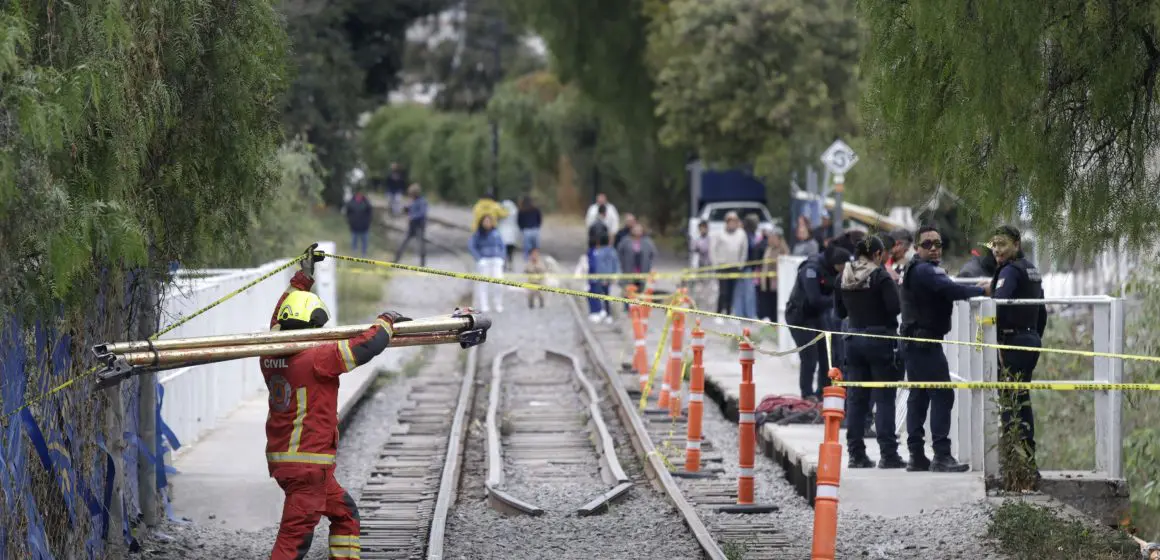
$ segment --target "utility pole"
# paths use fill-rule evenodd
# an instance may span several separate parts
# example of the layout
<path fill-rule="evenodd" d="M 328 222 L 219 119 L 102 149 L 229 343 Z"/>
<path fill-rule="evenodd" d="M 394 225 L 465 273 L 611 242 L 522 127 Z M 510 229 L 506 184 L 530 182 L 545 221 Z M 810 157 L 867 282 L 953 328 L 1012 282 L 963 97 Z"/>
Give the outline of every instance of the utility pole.
<path fill-rule="evenodd" d="M 157 381 L 155 372 L 139 376 L 138 400 L 138 437 L 145 448 L 159 461 L 164 460 L 157 445 Z M 138 496 L 144 524 L 149 527 L 155 527 L 159 522 L 157 490 L 157 471 L 162 465 L 152 466 L 145 451 L 138 450 Z M 135 298 L 136 329 L 138 338 L 145 339 L 153 335 L 157 326 L 157 300 L 153 274 L 149 271 L 140 271 L 138 276 L 139 288 L 139 297 Z"/>
<path fill-rule="evenodd" d="M 491 127 L 492 157 L 492 175 L 491 188 L 495 197 L 499 201 L 499 123 L 493 116 L 490 123 Z M 494 38 L 493 51 L 493 58 L 494 72 L 492 86 L 493 95 L 502 78 L 501 53 L 502 38 L 505 31 L 505 23 L 501 16 L 498 20 L 498 30 Z"/>

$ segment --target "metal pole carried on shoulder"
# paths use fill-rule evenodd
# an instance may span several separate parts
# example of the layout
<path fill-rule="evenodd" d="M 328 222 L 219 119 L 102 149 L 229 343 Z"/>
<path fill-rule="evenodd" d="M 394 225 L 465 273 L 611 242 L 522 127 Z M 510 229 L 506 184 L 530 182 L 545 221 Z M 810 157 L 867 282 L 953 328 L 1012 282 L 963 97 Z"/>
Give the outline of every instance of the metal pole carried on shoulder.
<path fill-rule="evenodd" d="M 319 345 L 353 337 L 370 328 L 374 324 L 364 324 L 323 328 L 286 331 L 275 331 L 202 337 L 136 341 L 98 344 L 92 349 L 103 369 L 97 372 L 99 389 L 116 385 L 129 377 L 149 372 L 262 356 L 269 357 L 292 355 Z M 452 314 L 410 320 L 394 325 L 389 347 L 399 347 L 458 343 L 464 349 L 484 343 L 492 320 L 469 309 L 457 309 Z"/>

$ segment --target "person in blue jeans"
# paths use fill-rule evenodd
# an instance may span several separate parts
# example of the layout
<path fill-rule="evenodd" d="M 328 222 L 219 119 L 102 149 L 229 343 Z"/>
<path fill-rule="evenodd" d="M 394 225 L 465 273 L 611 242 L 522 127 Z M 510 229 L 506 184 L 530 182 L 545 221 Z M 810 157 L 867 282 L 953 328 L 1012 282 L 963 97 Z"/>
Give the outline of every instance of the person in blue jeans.
<path fill-rule="evenodd" d="M 606 233 L 595 239 L 595 243 L 591 244 L 588 255 L 589 274 L 616 274 L 621 271 L 619 257 L 616 252 L 610 245 L 610 236 Z M 611 322 L 610 305 L 608 301 L 596 298 L 588 298 L 590 314 L 590 321 L 597 322 L 603 320 Z M 594 294 L 609 295 L 610 291 L 611 279 L 605 278 L 589 279 L 589 292 Z"/>
<path fill-rule="evenodd" d="M 469 240 L 468 248 L 476 263 L 476 272 L 481 275 L 496 278 L 502 278 L 504 271 L 506 248 L 502 238 L 495 226 L 495 219 L 488 213 L 480 219 L 477 229 Z M 482 312 L 489 312 L 493 303 L 497 313 L 503 311 L 502 300 L 502 289 L 501 285 L 484 282 L 476 282 L 475 287 L 476 302 Z"/>
<path fill-rule="evenodd" d="M 367 247 L 370 227 L 372 222 L 373 208 L 364 193 L 360 190 L 345 204 L 344 211 L 352 237 L 352 251 L 360 251 L 364 258 L 367 254 Z"/>
<path fill-rule="evenodd" d="M 732 301 L 733 312 L 736 316 L 748 318 L 758 318 L 757 299 L 757 280 L 753 278 L 739 278 L 734 280 L 735 284 Z M 756 215 L 750 214 L 745 218 L 743 227 L 748 241 L 748 248 L 746 258 L 747 263 L 760 260 L 763 256 L 767 242 L 757 231 L 760 222 Z M 738 270 L 743 273 L 751 273 L 759 268 L 751 264 Z"/>
<path fill-rule="evenodd" d="M 523 240 L 523 255 L 526 262 L 530 252 L 534 249 L 540 248 L 540 230 L 542 223 L 542 213 L 535 205 L 530 196 L 526 196 L 521 199 L 517 216 L 517 225 L 521 232 Z"/>

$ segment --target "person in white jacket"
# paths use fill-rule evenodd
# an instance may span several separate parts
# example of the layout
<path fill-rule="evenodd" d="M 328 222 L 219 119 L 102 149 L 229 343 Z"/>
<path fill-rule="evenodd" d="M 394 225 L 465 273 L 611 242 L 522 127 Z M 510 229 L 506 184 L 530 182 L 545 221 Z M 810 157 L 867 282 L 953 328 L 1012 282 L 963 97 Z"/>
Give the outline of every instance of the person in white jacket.
<path fill-rule="evenodd" d="M 710 260 L 716 265 L 738 265 L 745 262 L 748 256 L 749 240 L 745 231 L 740 228 L 741 223 L 738 215 L 734 212 L 729 212 L 725 218 L 725 230 L 717 233 L 712 237 L 710 244 Z M 733 294 L 737 279 L 726 278 L 719 281 L 717 312 L 723 314 L 731 314 L 732 310 Z M 714 271 L 721 273 L 740 272 L 740 267 L 722 269 Z M 715 322 L 722 325 L 723 320 L 717 318 Z"/>
<path fill-rule="evenodd" d="M 601 205 L 606 205 L 606 215 L 604 221 L 609 233 L 613 235 L 618 231 L 620 226 L 619 215 L 615 207 L 607 201 L 607 196 L 603 193 L 599 193 L 596 198 L 596 202 L 589 207 L 586 214 L 586 227 L 590 228 L 598 218 L 598 210 Z"/>
<path fill-rule="evenodd" d="M 507 216 L 500 220 L 497 228 L 505 246 L 507 257 L 505 263 L 506 271 L 512 272 L 512 259 L 519 232 L 517 221 L 518 207 L 511 199 L 504 199 L 501 204 L 507 212 Z"/>

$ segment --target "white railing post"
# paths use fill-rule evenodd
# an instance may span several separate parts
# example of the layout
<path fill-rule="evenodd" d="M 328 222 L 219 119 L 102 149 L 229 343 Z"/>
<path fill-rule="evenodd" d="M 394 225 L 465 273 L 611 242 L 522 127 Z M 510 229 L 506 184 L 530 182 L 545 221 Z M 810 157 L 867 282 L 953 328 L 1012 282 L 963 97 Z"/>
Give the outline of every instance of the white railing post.
<path fill-rule="evenodd" d="M 315 292 L 328 308 L 330 317 L 328 322 L 329 326 L 341 326 L 337 297 L 337 277 L 336 273 L 337 263 L 334 259 L 326 259 L 315 264 Z M 337 244 L 332 241 L 318 241 L 318 250 L 331 254 L 337 254 Z M 358 310 L 355 315 L 365 315 L 367 310 Z"/>
<path fill-rule="evenodd" d="M 1111 392 L 1105 391 L 1093 391 L 1094 402 L 1095 428 L 1095 471 L 1104 473 L 1108 472 L 1108 458 L 1110 454 L 1110 426 L 1108 425 L 1109 399 Z M 1110 306 L 1098 305 L 1092 305 L 1093 338 L 1093 351 L 1098 352 L 1108 352 L 1110 344 Z M 1112 360 L 1108 358 L 1096 356 L 1093 360 L 1093 380 L 1098 382 L 1107 381 Z"/>
<path fill-rule="evenodd" d="M 778 257 L 777 270 L 778 300 L 777 315 L 777 321 L 781 324 L 786 324 L 785 311 L 789 296 L 796 282 L 797 270 L 800 265 L 807 258 L 798 256 L 785 255 Z M 789 328 L 783 327 L 778 327 L 778 351 L 785 352 L 795 347 Z M 801 362 L 797 354 L 789 356 L 795 365 Z"/>
<path fill-rule="evenodd" d="M 1000 423 L 995 391 L 986 390 L 977 395 L 983 402 L 983 419 L 984 477 L 999 477 L 999 464 L 998 447 Z M 990 382 L 998 381 L 998 352 L 993 345 L 997 344 L 996 312 L 997 306 L 994 300 L 987 298 L 980 303 L 980 320 L 982 325 L 985 343 L 990 345 L 983 349 L 983 381 Z"/>
<path fill-rule="evenodd" d="M 976 391 L 972 391 L 969 413 L 970 435 L 970 454 L 969 459 L 972 471 L 984 471 L 986 457 L 985 420 L 987 395 Z M 981 381 L 985 378 L 984 369 L 984 353 L 981 347 L 971 347 L 967 354 L 969 381 Z M 975 331 L 984 327 L 980 322 L 981 315 L 982 299 L 968 302 L 969 310 L 970 339 L 973 340 Z"/>
<path fill-rule="evenodd" d="M 1123 464 L 1122 459 L 1123 443 L 1122 417 L 1123 391 L 1110 391 L 1109 396 L 1108 409 L 1109 446 L 1107 462 L 1107 472 L 1110 478 L 1123 478 Z M 1122 354 L 1124 350 L 1125 319 L 1122 298 L 1116 297 L 1110 302 L 1109 325 L 1109 353 Z M 1123 382 L 1124 359 L 1112 359 L 1108 374 L 1108 382 L 1118 384 Z"/>
<path fill-rule="evenodd" d="M 957 389 L 956 394 L 955 413 L 953 417 L 952 431 L 955 435 L 954 444 L 956 457 L 962 462 L 969 462 L 972 454 L 972 445 L 973 441 L 971 417 L 974 394 L 971 389 Z M 955 312 L 953 316 L 955 341 L 971 341 L 973 332 L 971 320 L 971 301 L 955 301 Z M 954 343 L 953 361 L 951 362 L 952 370 L 960 381 L 968 382 L 972 380 L 970 361 L 971 347 Z"/>
<path fill-rule="evenodd" d="M 1095 470 L 1113 478 L 1122 477 L 1122 391 L 1094 391 L 1095 432 L 1096 446 Z M 1123 346 L 1123 316 L 1122 299 L 1110 298 L 1106 305 L 1093 305 L 1093 329 L 1094 351 L 1102 353 L 1121 353 Z M 1123 371 L 1123 360 L 1097 356 L 1093 361 L 1094 381 L 1112 383 L 1122 383 Z"/>
<path fill-rule="evenodd" d="M 961 409 L 961 391 L 953 390 L 955 396 L 948 435 L 951 439 L 951 453 L 957 457 L 961 457 L 959 445 L 959 436 L 960 424 L 958 414 Z M 952 343 L 943 343 L 942 349 L 948 365 L 949 381 L 957 381 L 957 356 L 960 346 Z M 959 306 L 957 301 L 952 303 L 951 329 L 944 340 L 960 340 L 964 333 L 959 330 Z"/>

